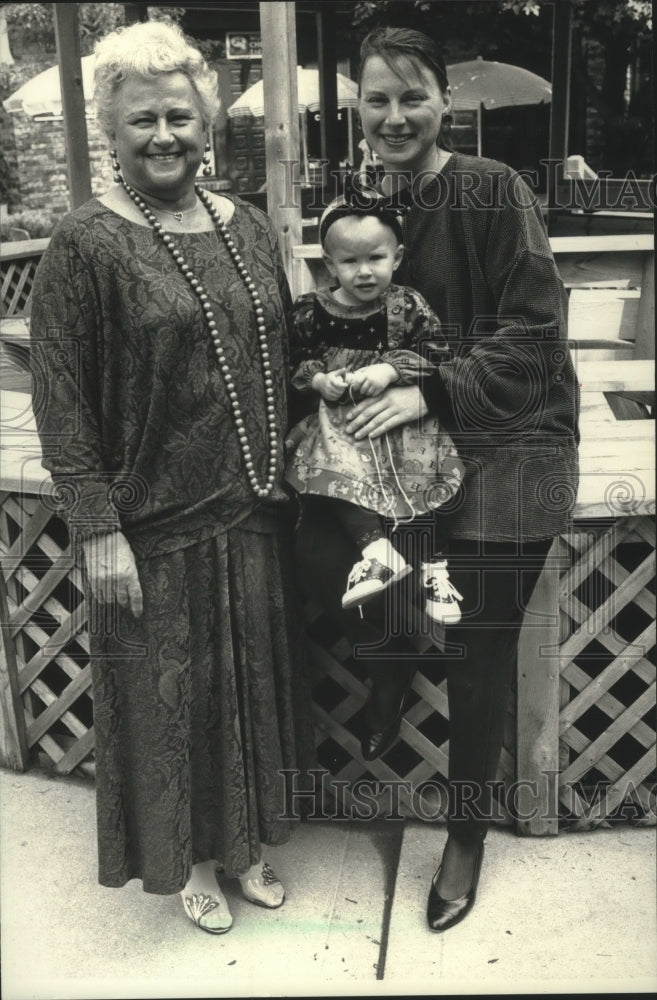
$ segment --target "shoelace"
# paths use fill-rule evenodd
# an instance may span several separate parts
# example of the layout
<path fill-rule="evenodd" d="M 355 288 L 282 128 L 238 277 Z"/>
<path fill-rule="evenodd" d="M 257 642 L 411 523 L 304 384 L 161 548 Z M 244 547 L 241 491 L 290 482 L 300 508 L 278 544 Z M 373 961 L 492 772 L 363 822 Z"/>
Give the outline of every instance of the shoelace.
<path fill-rule="evenodd" d="M 459 601 L 463 600 L 462 596 L 454 586 L 449 578 L 449 572 L 445 569 L 437 569 L 427 576 L 425 583 L 427 587 L 431 587 L 434 593 L 434 597 L 442 601 L 446 602 L 455 600 Z"/>
<path fill-rule="evenodd" d="M 389 437 L 386 431 L 384 436 L 387 447 L 390 464 L 396 484 L 410 511 L 409 517 L 403 522 L 397 517 L 394 508 L 394 498 L 391 497 L 387 502 L 387 509 L 386 513 L 390 515 L 394 521 L 393 530 L 401 523 L 411 521 L 418 515 L 410 499 L 401 484 L 393 458 Z M 370 436 L 368 440 L 377 474 L 379 487 L 384 500 L 386 496 L 386 486 L 383 475 L 377 455 Z M 351 399 L 352 405 L 356 405 L 359 400 L 354 396 L 353 386 L 349 386 L 348 393 Z"/>
<path fill-rule="evenodd" d="M 389 459 L 395 481 L 400 492 L 409 507 L 410 513 L 409 517 L 403 522 L 397 517 L 394 508 L 394 499 L 390 498 L 387 505 L 389 514 L 391 514 L 394 522 L 393 531 L 401 523 L 406 523 L 406 521 L 412 521 L 416 514 L 415 509 L 410 499 L 406 493 L 400 481 L 393 458 L 391 448 L 389 437 L 386 431 L 384 436 L 387 447 Z M 385 498 L 385 484 L 377 455 L 372 442 L 371 438 L 368 438 L 379 482 L 379 486 L 382 494 Z"/>
<path fill-rule="evenodd" d="M 262 870 L 262 880 L 265 885 L 270 885 L 276 883 L 280 881 L 276 876 L 273 870 L 268 863 L 264 863 Z"/>
<path fill-rule="evenodd" d="M 348 585 L 357 583 L 358 581 L 364 577 L 371 567 L 371 561 L 368 559 L 363 559 L 355 564 L 349 574 L 347 581 Z"/>

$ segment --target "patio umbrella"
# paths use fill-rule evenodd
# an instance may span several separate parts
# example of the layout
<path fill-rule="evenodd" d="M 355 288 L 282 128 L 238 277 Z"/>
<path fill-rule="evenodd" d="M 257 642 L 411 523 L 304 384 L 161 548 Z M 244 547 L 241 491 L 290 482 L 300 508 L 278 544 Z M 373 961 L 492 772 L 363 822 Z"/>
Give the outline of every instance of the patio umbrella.
<path fill-rule="evenodd" d="M 307 69 L 297 66 L 298 109 L 300 114 L 310 111 L 316 111 L 320 110 L 319 85 L 319 70 L 311 68 Z M 264 115 L 264 104 L 263 81 L 259 80 L 245 91 L 227 110 L 228 116 L 233 117 L 251 114 L 256 117 Z M 339 108 L 355 108 L 358 104 L 358 88 L 356 83 L 344 75 L 337 73 L 337 95 Z"/>
<path fill-rule="evenodd" d="M 480 56 L 477 59 L 450 65 L 447 70 L 455 110 L 477 110 L 478 154 L 481 155 L 481 109 L 491 110 L 505 107 L 542 104 L 551 102 L 551 84 L 539 76 L 521 67 L 500 62 L 484 60 Z"/>
<path fill-rule="evenodd" d="M 38 115 L 53 115 L 58 116 L 62 114 L 61 94 L 59 69 L 56 65 L 40 73 L 24 84 L 4 101 L 4 107 L 9 112 L 22 112 L 31 117 Z M 92 104 L 94 89 L 94 55 L 81 58 L 83 89 L 87 114 L 93 110 Z"/>
<path fill-rule="evenodd" d="M 297 90 L 298 112 L 302 116 L 301 130 L 304 176 L 308 182 L 308 160 L 306 111 L 315 112 L 320 111 L 319 80 L 319 70 L 312 68 L 305 69 L 297 65 Z M 260 80 L 247 89 L 227 110 L 228 116 L 232 118 L 247 115 L 258 117 L 264 116 L 264 91 L 263 80 Z M 358 104 L 358 85 L 343 74 L 337 73 L 337 108 L 355 109 Z"/>

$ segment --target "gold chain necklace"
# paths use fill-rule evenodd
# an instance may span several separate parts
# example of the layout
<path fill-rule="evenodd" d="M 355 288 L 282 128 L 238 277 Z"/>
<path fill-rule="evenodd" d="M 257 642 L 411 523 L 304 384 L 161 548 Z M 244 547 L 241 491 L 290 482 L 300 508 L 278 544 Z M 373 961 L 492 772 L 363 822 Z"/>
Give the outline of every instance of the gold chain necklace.
<path fill-rule="evenodd" d="M 185 218 L 189 220 L 192 217 L 198 212 L 200 205 L 198 199 L 192 209 L 181 211 L 173 211 L 147 204 L 148 208 L 155 213 L 163 213 L 171 216 L 176 219 L 177 222 L 182 224 Z"/>

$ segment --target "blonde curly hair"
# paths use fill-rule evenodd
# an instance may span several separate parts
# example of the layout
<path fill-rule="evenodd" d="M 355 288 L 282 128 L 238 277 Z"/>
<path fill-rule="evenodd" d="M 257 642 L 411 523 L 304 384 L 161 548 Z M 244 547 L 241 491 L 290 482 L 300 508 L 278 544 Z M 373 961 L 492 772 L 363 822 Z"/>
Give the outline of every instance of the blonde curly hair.
<path fill-rule="evenodd" d="M 130 76 L 152 77 L 164 73 L 181 72 L 188 78 L 198 97 L 204 128 L 211 125 L 219 109 L 217 73 L 210 69 L 199 50 L 187 39 L 179 27 L 172 22 L 148 21 L 118 29 L 99 41 L 95 47 L 95 87 L 94 98 L 98 122 L 109 139 L 112 135 L 115 93 L 122 82 Z"/>

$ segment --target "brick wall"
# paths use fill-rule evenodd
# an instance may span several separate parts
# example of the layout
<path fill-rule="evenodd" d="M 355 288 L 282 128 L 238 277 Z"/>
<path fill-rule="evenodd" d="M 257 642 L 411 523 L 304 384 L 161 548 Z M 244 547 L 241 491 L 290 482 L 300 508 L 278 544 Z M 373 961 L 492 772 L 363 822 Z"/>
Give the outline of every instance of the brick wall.
<path fill-rule="evenodd" d="M 16 154 L 12 131 L 13 127 L 12 116 L 0 104 L 0 134 L 2 138 L 2 149 L 0 150 L 2 179 L 0 202 L 7 203 L 11 208 L 20 203 L 18 168 L 16 161 Z"/>
<path fill-rule="evenodd" d="M 18 190 L 15 196 L 16 207 L 35 209 L 46 208 L 53 211 L 66 210 L 70 207 L 67 176 L 65 143 L 62 120 L 54 119 L 40 120 L 31 118 L 21 112 L 10 115 L 10 123 L 13 133 L 16 169 L 18 177 Z M 107 143 L 94 118 L 87 118 L 88 141 L 93 195 L 102 193 L 112 186 L 113 181 Z M 4 137 L 7 147 L 11 147 L 11 134 Z"/>

